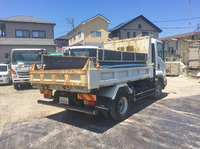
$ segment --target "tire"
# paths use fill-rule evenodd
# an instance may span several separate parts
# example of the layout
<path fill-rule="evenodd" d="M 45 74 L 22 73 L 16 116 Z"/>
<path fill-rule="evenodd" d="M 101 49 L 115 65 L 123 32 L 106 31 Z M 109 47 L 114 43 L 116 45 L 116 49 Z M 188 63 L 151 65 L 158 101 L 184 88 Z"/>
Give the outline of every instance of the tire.
<path fill-rule="evenodd" d="M 55 91 L 53 99 L 53 102 L 58 103 L 59 103 L 59 101 L 60 91 L 56 90 L 58 91 Z"/>
<path fill-rule="evenodd" d="M 157 82 L 155 92 L 154 98 L 156 99 L 160 99 L 162 95 L 162 86 L 160 82 Z"/>
<path fill-rule="evenodd" d="M 128 97 L 128 94 L 124 91 L 125 92 L 120 92 L 120 93 L 116 95 L 115 99 L 112 101 L 111 102 L 110 110 L 110 114 L 113 119 L 117 121 L 122 121 L 126 119 L 129 115 L 130 109 L 130 101 Z"/>
<path fill-rule="evenodd" d="M 19 88 L 19 84 L 18 83 L 14 83 L 14 87 L 17 91 Z"/>

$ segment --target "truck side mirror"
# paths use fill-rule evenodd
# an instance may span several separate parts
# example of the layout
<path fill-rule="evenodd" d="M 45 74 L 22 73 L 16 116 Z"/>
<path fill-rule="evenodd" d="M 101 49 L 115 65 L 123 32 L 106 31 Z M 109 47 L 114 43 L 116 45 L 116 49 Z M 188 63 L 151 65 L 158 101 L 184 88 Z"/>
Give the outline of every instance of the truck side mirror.
<path fill-rule="evenodd" d="M 8 58 L 8 53 L 4 53 L 4 58 Z"/>

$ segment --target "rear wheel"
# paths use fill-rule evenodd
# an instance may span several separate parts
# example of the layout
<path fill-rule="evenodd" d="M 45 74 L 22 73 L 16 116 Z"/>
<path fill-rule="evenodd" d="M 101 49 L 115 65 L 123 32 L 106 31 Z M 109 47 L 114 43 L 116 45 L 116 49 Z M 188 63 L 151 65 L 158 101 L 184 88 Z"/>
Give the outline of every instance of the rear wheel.
<path fill-rule="evenodd" d="M 130 101 L 128 97 L 128 94 L 123 92 L 119 92 L 121 93 L 117 94 L 115 99 L 111 102 L 110 113 L 111 116 L 114 120 L 121 121 L 125 119 L 129 116 L 130 108 Z"/>
<path fill-rule="evenodd" d="M 53 99 L 53 102 L 58 103 L 59 103 L 59 97 L 61 92 L 57 90 L 58 91 L 55 91 Z"/>

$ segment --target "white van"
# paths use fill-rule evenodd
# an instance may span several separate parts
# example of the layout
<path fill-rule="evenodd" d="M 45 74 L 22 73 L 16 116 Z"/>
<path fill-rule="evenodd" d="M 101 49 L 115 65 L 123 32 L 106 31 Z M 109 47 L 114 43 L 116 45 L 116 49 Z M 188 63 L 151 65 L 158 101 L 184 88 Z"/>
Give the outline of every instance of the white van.
<path fill-rule="evenodd" d="M 0 64 L 0 84 L 9 84 L 11 81 L 11 71 L 8 64 Z"/>

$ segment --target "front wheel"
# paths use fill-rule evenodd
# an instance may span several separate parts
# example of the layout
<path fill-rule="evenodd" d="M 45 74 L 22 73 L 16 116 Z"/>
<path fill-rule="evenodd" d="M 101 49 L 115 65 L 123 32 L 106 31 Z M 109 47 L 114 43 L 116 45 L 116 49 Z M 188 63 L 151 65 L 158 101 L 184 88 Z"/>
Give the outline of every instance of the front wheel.
<path fill-rule="evenodd" d="M 20 87 L 18 86 L 21 86 L 17 83 L 14 83 L 14 87 L 17 91 Z"/>
<path fill-rule="evenodd" d="M 156 99 L 160 99 L 162 95 L 162 87 L 160 82 L 159 81 L 156 85 L 154 98 Z"/>
<path fill-rule="evenodd" d="M 121 93 L 117 94 L 116 98 L 112 101 L 111 102 L 110 110 L 110 114 L 113 119 L 118 121 L 122 121 L 126 119 L 129 115 L 130 109 L 130 101 L 128 97 L 128 94 L 127 94 L 123 92 L 119 92 Z"/>

